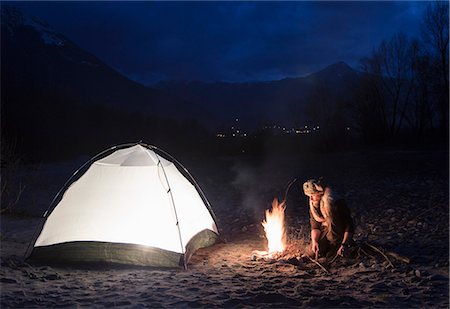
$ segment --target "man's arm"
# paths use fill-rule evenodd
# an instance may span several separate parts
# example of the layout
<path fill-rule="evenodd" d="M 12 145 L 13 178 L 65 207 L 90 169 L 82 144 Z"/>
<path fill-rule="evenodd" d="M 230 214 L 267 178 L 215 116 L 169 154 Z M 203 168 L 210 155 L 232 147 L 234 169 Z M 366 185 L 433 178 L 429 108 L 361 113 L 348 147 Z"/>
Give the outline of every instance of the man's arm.
<path fill-rule="evenodd" d="M 339 202 L 340 210 L 342 214 L 343 219 L 346 224 L 346 227 L 341 245 L 338 250 L 337 254 L 342 255 L 344 248 L 344 244 L 347 244 L 351 242 L 353 238 L 354 230 L 354 226 L 350 211 L 345 202 L 345 200 L 340 200 Z"/>
<path fill-rule="evenodd" d="M 344 232 L 344 236 L 342 241 L 342 245 L 346 244 L 347 243 L 351 240 L 352 240 L 353 234 L 354 233 L 352 233 L 347 230 Z"/>

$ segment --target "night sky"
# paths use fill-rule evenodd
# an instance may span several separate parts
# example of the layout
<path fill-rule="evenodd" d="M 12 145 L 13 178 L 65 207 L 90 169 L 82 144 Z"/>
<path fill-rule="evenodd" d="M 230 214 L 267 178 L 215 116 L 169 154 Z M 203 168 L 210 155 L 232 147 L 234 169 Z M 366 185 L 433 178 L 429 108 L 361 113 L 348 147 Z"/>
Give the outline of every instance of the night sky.
<path fill-rule="evenodd" d="M 338 61 L 344 61 L 357 69 L 359 59 L 368 55 L 384 39 L 388 39 L 400 31 L 410 36 L 419 36 L 422 15 L 427 2 L 12 2 L 27 14 L 48 22 L 52 27 L 89 52 L 130 78 L 143 84 L 150 85 L 162 80 L 191 80 L 236 82 L 269 80 L 302 76 L 319 70 Z"/>

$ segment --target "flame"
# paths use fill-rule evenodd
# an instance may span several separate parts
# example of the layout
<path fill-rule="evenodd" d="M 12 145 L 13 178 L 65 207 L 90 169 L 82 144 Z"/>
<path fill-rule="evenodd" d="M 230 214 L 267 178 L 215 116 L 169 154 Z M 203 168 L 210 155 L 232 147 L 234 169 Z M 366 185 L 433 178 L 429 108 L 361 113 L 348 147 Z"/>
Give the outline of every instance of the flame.
<path fill-rule="evenodd" d="M 266 219 L 261 223 L 264 228 L 268 242 L 268 253 L 270 254 L 284 251 L 286 244 L 286 236 L 285 232 L 284 219 L 285 204 L 283 201 L 280 205 L 277 198 L 274 198 L 272 205 L 272 210 L 266 210 L 265 213 Z"/>

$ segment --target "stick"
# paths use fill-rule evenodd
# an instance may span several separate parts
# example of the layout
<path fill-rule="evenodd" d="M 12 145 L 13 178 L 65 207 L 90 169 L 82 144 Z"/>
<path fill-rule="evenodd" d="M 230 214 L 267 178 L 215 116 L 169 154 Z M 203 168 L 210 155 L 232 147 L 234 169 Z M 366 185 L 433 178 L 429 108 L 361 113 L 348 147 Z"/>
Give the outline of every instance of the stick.
<path fill-rule="evenodd" d="M 337 253 L 328 264 L 329 265 L 330 265 L 336 260 L 339 255 Z"/>
<path fill-rule="evenodd" d="M 317 261 L 313 259 L 307 255 L 304 255 L 309 259 L 317 265 L 328 274 L 330 274 L 328 270 L 322 265 Z"/>
<path fill-rule="evenodd" d="M 373 255 L 372 255 L 367 252 L 362 248 L 359 246 L 359 249 L 367 256 L 369 256 L 373 258 Z"/>
<path fill-rule="evenodd" d="M 402 256 L 398 254 L 395 252 L 387 251 L 386 254 L 387 255 L 392 257 L 398 260 L 399 261 L 403 262 L 407 264 L 408 264 L 410 263 L 410 259 L 408 257 Z"/>
<path fill-rule="evenodd" d="M 392 268 L 395 268 L 391 261 L 389 259 L 381 250 L 374 246 L 366 242 L 367 245 L 374 250 L 382 255 L 386 260 Z"/>
<path fill-rule="evenodd" d="M 416 219 L 427 213 L 432 210 L 441 206 L 440 204 L 437 205 L 428 209 L 424 211 L 418 215 L 414 217 Z"/>
<path fill-rule="evenodd" d="M 297 178 L 293 178 L 293 180 L 292 178 L 288 184 L 287 184 L 285 192 L 284 197 L 281 203 L 285 203 L 287 198 L 287 196 L 291 186 L 297 181 Z"/>

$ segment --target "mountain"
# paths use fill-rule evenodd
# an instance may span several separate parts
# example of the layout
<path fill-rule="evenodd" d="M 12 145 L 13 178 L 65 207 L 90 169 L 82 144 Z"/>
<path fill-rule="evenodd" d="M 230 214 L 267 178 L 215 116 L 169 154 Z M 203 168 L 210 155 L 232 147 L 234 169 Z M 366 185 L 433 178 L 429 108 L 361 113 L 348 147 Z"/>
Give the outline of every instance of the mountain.
<path fill-rule="evenodd" d="M 118 143 L 142 140 L 156 144 L 163 148 L 172 145 L 182 145 L 185 140 L 196 140 L 205 134 L 202 127 L 206 124 L 206 120 L 214 122 L 214 118 L 200 106 L 186 100 L 167 94 L 160 90 L 145 87 L 125 77 L 91 54 L 83 50 L 63 35 L 54 30 L 46 23 L 27 16 L 14 7 L 2 5 L 1 12 L 1 118 L 2 154 L 11 147 L 28 161 L 47 161 L 70 157 L 81 154 L 92 153 Z"/>
<path fill-rule="evenodd" d="M 158 83 L 155 87 L 184 99 L 196 102 L 212 113 L 216 113 L 223 123 L 235 118 L 241 118 L 241 123 L 246 123 L 251 128 L 266 123 L 282 123 L 288 125 L 302 125 L 308 122 L 307 109 L 325 94 L 331 100 L 338 102 L 349 99 L 352 85 L 358 80 L 360 73 L 343 62 L 339 62 L 305 77 L 284 79 L 275 81 L 244 83 L 230 83 L 222 82 L 208 83 L 196 81 L 168 81 Z"/>
<path fill-rule="evenodd" d="M 332 109 L 348 100 L 353 86 L 361 74 L 342 62 L 336 63 L 308 76 L 299 78 L 288 78 L 276 81 L 239 83 L 184 81 L 172 81 L 162 82 L 153 87 L 146 87 L 125 77 L 93 55 L 78 46 L 46 23 L 26 16 L 13 7 L 2 5 L 1 12 L 1 120 L 2 145 L 6 143 L 15 145 L 29 157 L 50 159 L 50 155 L 57 156 L 66 150 L 68 157 L 81 149 L 86 153 L 125 141 L 147 140 L 164 148 L 165 143 L 193 148 L 191 141 L 198 141 L 206 135 L 203 126 L 215 131 L 220 128 L 227 127 L 238 118 L 240 128 L 252 131 L 267 123 L 297 126 L 317 124 L 317 120 L 312 120 L 311 115 L 321 110 Z"/>
<path fill-rule="evenodd" d="M 26 16 L 16 8 L 9 6 L 3 6 L 1 10 L 2 80 L 2 89 L 34 89 L 56 93 L 60 95 L 85 104 L 103 106 L 171 118 L 196 118 L 204 113 L 199 107 L 192 103 L 169 95 L 159 90 L 145 87 L 125 77 L 104 63 L 96 57 L 80 48 L 63 35 L 52 29 L 48 24 L 37 19 Z"/>

